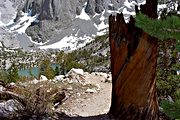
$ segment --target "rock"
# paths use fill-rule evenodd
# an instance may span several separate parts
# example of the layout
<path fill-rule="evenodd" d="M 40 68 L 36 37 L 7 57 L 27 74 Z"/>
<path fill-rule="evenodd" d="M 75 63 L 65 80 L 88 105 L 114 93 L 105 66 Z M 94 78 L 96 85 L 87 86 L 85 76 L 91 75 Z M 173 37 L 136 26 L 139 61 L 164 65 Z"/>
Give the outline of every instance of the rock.
<path fill-rule="evenodd" d="M 88 77 L 87 76 L 90 74 L 88 72 L 84 72 L 84 76 Z"/>
<path fill-rule="evenodd" d="M 84 71 L 82 69 L 78 69 L 72 68 L 66 75 L 67 78 L 69 78 L 69 81 L 67 82 L 72 83 L 81 83 L 85 82 L 84 79 L 85 81 Z"/>
<path fill-rule="evenodd" d="M 79 96 L 81 96 L 81 94 L 79 93 L 76 94 Z"/>
<path fill-rule="evenodd" d="M 72 86 L 71 86 L 66 89 L 68 90 L 73 90 Z"/>
<path fill-rule="evenodd" d="M 0 92 L 2 92 L 6 90 L 6 88 L 1 85 L 0 86 Z"/>
<path fill-rule="evenodd" d="M 100 90 L 101 88 L 99 84 L 95 84 L 95 85 L 97 88 L 97 90 Z"/>
<path fill-rule="evenodd" d="M 74 73 L 75 74 L 84 75 L 84 73 L 83 69 L 77 69 L 73 68 L 67 73 L 69 74 L 73 74 Z"/>
<path fill-rule="evenodd" d="M 49 88 L 47 91 L 47 93 L 50 93 L 52 90 L 52 88 Z"/>
<path fill-rule="evenodd" d="M 60 81 L 61 81 L 66 77 L 63 75 L 57 75 L 59 76 L 55 76 L 55 80 Z"/>
<path fill-rule="evenodd" d="M 78 6 L 77 8 L 76 6 L 76 14 L 79 15 L 81 14 L 82 7 Z"/>
<path fill-rule="evenodd" d="M 174 102 L 171 96 L 168 95 L 167 100 L 170 102 Z"/>
<path fill-rule="evenodd" d="M 90 15 L 94 15 L 95 13 L 94 8 L 95 10 L 95 2 L 92 0 L 88 0 L 87 3 L 85 10 L 86 13 Z"/>
<path fill-rule="evenodd" d="M 12 86 L 16 86 L 16 83 L 12 82 L 9 84 Z"/>
<path fill-rule="evenodd" d="M 100 72 L 99 75 L 105 78 L 109 77 L 108 76 L 107 73 Z"/>
<path fill-rule="evenodd" d="M 112 83 L 112 76 L 110 75 L 109 74 L 105 80 L 105 82 Z"/>
<path fill-rule="evenodd" d="M 42 75 L 40 77 L 40 81 L 47 81 L 48 80 L 46 76 Z"/>
<path fill-rule="evenodd" d="M 112 82 L 112 78 L 111 73 L 107 73 L 109 74 L 101 72 L 99 73 L 95 73 L 104 78 L 101 82 L 105 82 L 104 83 L 106 82 L 111 83 Z"/>
<path fill-rule="evenodd" d="M 40 80 L 34 79 L 34 80 L 29 82 L 32 84 L 37 84 L 39 81 Z"/>
<path fill-rule="evenodd" d="M 95 0 L 96 4 L 95 8 L 95 12 L 99 14 L 103 12 L 104 9 L 103 4 L 103 0 Z"/>
<path fill-rule="evenodd" d="M 94 67 L 93 70 L 95 72 L 102 72 L 107 73 L 111 70 L 107 67 L 101 66 L 97 66 L 99 67 Z"/>
<path fill-rule="evenodd" d="M 11 114 L 12 114 L 18 110 L 23 110 L 23 109 L 22 105 L 17 101 L 12 99 L 11 100 L 5 101 L 0 103 L 0 117 L 7 117 Z"/>
<path fill-rule="evenodd" d="M 68 78 L 66 78 L 61 81 L 63 82 L 69 82 L 71 80 Z"/>
<path fill-rule="evenodd" d="M 70 36 L 71 35 L 73 36 L 77 34 L 78 39 L 79 37 L 77 44 L 75 41 L 74 45 L 77 45 L 77 47 L 82 43 L 86 43 L 83 36 L 88 36 L 96 35 L 97 33 L 97 26 L 94 25 L 98 25 L 103 21 L 99 19 L 104 16 L 105 18 L 104 23 L 107 23 L 108 19 L 107 19 L 110 14 L 109 11 L 108 13 L 109 7 L 107 6 L 111 5 L 114 9 L 110 10 L 116 10 L 122 6 L 123 6 L 123 4 L 124 0 L 2 0 L 1 3 L 0 8 L 1 15 L 0 19 L 3 23 L 7 23 L 11 20 L 14 19 L 15 13 L 16 11 L 17 13 L 13 26 L 17 24 L 18 22 L 22 17 L 23 16 L 22 11 L 25 13 L 29 13 L 28 16 L 32 16 L 39 15 L 36 21 L 35 21 L 27 28 L 26 32 L 30 37 L 31 35 L 32 40 L 38 43 L 44 43 L 48 41 L 47 45 L 58 42 L 59 41 L 66 37 Z M 19 44 L 18 47 L 25 47 L 21 44 L 23 44 L 26 39 L 30 40 L 29 39 L 21 36 L 22 35 L 17 35 L 16 39 L 13 38 L 14 44 Z M 81 15 L 81 13 L 83 13 L 82 15 L 85 15 L 91 19 L 86 21 L 83 19 L 76 19 L 77 16 Z M 21 5 L 17 4 L 18 7 L 12 7 L 13 2 L 18 3 L 20 3 L 15 1 L 19 1 L 22 3 Z M 73 49 L 68 47 L 70 46 L 64 46 L 66 47 L 60 49 L 70 50 Z M 31 46 L 33 44 L 29 41 L 27 46 Z M 98 13 L 102 13 L 102 11 L 106 12 L 102 15 Z M 13 40 L 8 40 L 11 44 Z M 8 44 L 7 40 L 6 40 L 2 40 L 7 42 Z M 71 40 L 67 41 L 71 43 Z M 87 12 L 89 16 L 86 15 Z M 20 27 L 16 29 L 18 29 L 22 27 L 23 26 Z M 5 5 L 5 9 L 3 8 Z M 79 38 L 83 37 L 83 39 Z M 2 7 L 3 10 L 1 10 Z M 19 38 L 24 38 L 22 39 Z M 12 45 L 10 44 L 13 47 Z"/>
<path fill-rule="evenodd" d="M 94 89 L 89 89 L 89 87 L 86 91 L 86 93 L 95 93 L 98 92 Z"/>
<path fill-rule="evenodd" d="M 94 72 L 92 72 L 91 75 L 96 76 L 96 73 Z"/>
<path fill-rule="evenodd" d="M 13 82 L 12 82 L 6 85 L 7 90 L 8 89 L 13 89 L 17 88 L 16 84 Z"/>

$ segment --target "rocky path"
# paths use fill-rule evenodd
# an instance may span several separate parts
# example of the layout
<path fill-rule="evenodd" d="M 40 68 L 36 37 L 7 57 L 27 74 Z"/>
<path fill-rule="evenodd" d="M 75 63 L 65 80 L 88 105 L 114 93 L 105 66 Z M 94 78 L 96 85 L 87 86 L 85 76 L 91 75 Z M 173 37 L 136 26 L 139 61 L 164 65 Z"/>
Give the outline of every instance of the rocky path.
<path fill-rule="evenodd" d="M 72 96 L 65 101 L 61 107 L 62 109 L 63 107 L 63 112 L 69 116 L 84 116 L 82 117 L 97 116 L 102 114 L 106 114 L 108 111 L 110 106 L 111 96 L 111 83 L 105 82 L 104 82 L 106 77 L 105 77 L 101 75 L 90 74 L 86 75 L 86 83 L 89 83 L 98 87 L 97 88 L 94 92 L 82 92 L 74 94 L 77 96 Z"/>

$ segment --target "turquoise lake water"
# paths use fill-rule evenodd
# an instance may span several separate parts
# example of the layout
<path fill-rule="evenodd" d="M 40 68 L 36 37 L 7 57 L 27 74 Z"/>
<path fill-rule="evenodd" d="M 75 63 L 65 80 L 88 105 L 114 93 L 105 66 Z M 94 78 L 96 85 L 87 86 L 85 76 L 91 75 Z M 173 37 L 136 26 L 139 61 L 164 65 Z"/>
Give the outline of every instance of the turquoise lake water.
<path fill-rule="evenodd" d="M 19 70 L 18 72 L 19 76 L 24 77 L 31 77 L 30 73 L 30 69 L 22 69 L 24 70 Z M 33 76 L 37 78 L 39 74 L 39 70 L 38 67 L 33 67 L 32 69 L 31 67 L 31 72 Z M 52 64 L 51 67 L 55 70 L 56 67 L 61 67 L 57 64 Z"/>

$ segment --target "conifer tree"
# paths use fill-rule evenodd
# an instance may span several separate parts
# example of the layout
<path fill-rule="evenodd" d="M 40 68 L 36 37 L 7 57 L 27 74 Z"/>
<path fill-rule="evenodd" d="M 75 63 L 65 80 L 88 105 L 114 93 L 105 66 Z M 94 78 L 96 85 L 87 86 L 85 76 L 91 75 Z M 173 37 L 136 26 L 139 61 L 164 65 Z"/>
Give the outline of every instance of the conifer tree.
<path fill-rule="evenodd" d="M 18 81 L 19 77 L 18 73 L 18 69 L 16 65 L 15 64 L 14 62 L 8 70 L 8 81 L 10 82 L 14 82 Z"/>
<path fill-rule="evenodd" d="M 152 36 L 157 38 L 162 41 L 171 39 L 175 39 L 176 41 L 176 48 L 179 52 L 180 50 L 180 14 L 177 13 L 180 12 L 180 1 L 174 0 L 159 0 L 159 3 L 162 3 L 167 4 L 167 8 L 162 9 L 160 14 L 159 15 L 159 19 L 153 19 L 144 14 L 143 14 L 140 12 L 136 15 L 135 20 L 136 21 L 135 25 L 139 28 L 146 32 Z M 178 6 L 176 6 L 177 4 Z M 177 7 L 177 9 L 175 8 Z"/>

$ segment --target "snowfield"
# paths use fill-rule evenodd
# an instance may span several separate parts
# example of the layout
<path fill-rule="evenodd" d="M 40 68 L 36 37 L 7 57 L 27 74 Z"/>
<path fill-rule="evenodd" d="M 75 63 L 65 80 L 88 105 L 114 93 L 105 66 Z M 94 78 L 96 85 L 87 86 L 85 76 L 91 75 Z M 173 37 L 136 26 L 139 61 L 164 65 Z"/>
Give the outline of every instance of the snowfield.
<path fill-rule="evenodd" d="M 1 11 L 0 14 L 0 27 L 5 25 L 1 20 Z"/>
<path fill-rule="evenodd" d="M 31 23 L 36 21 L 39 15 L 31 16 L 31 11 L 28 12 L 30 13 L 27 13 L 21 12 L 22 16 L 23 15 L 18 21 L 11 23 L 13 24 L 9 24 L 8 23 L 7 28 L 9 28 L 9 32 L 16 32 L 20 34 L 25 33 L 26 29 L 31 25 Z"/>
<path fill-rule="evenodd" d="M 50 45 L 47 45 L 41 46 L 38 48 L 43 49 L 58 49 L 62 50 L 69 51 L 75 50 L 82 47 L 86 45 L 87 42 L 89 42 L 93 40 L 91 37 L 85 35 L 84 37 L 78 37 L 71 35 L 70 36 L 66 36 L 58 42 Z M 81 43 L 78 42 L 80 40 L 85 42 Z"/>

